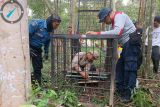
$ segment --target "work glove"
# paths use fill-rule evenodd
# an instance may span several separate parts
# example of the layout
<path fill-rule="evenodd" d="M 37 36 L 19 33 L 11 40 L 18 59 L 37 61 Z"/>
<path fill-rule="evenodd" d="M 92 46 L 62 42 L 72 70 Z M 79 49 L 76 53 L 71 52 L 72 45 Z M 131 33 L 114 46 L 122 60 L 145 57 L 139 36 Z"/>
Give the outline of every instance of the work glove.
<path fill-rule="evenodd" d="M 48 60 L 48 55 L 49 54 L 45 53 L 43 58 L 46 60 Z"/>

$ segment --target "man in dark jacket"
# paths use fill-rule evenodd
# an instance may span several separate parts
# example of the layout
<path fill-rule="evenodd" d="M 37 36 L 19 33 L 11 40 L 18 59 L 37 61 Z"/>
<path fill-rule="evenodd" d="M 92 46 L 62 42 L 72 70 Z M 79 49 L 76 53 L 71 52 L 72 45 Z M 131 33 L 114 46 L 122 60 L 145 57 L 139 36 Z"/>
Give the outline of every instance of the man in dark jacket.
<path fill-rule="evenodd" d="M 44 57 L 47 61 L 48 57 L 48 50 L 50 42 L 50 33 L 53 32 L 54 34 L 54 30 L 57 29 L 61 21 L 61 18 L 58 16 L 54 16 L 53 14 L 50 16 L 45 20 L 32 20 L 29 24 L 29 38 L 30 52 L 30 56 L 32 61 L 33 71 L 34 69 L 32 81 L 33 82 L 37 81 L 39 84 L 40 86 L 41 84 L 41 69 L 43 68 L 42 57 L 42 48 L 44 45 Z"/>
<path fill-rule="evenodd" d="M 101 9 L 98 15 L 100 22 L 103 22 L 107 24 L 112 24 L 112 30 L 98 32 L 90 31 L 85 34 L 98 35 L 103 35 L 118 36 L 118 43 L 123 47 L 122 52 L 116 66 L 116 89 L 120 96 L 122 102 L 126 103 L 130 101 L 131 101 L 131 94 L 136 85 L 136 81 L 138 65 L 139 54 L 141 53 L 141 37 L 136 34 L 136 29 L 133 23 L 129 17 L 125 13 L 121 12 L 116 12 L 109 8 L 105 8 Z"/>
<path fill-rule="evenodd" d="M 135 20 L 134 24 L 136 28 L 136 31 L 138 35 L 142 36 L 143 30 L 143 28 L 140 22 L 136 21 Z"/>

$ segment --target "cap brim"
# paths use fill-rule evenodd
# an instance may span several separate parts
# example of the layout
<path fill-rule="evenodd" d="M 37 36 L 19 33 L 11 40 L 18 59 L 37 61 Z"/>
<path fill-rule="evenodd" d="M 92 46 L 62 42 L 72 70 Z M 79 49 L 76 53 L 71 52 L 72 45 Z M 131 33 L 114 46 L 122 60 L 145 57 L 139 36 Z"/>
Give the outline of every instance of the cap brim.
<path fill-rule="evenodd" d="M 54 19 L 53 21 L 61 22 L 61 19 Z"/>
<path fill-rule="evenodd" d="M 99 22 L 99 23 L 103 23 L 105 19 L 108 15 L 107 13 L 103 18 L 104 19 L 100 19 Z"/>

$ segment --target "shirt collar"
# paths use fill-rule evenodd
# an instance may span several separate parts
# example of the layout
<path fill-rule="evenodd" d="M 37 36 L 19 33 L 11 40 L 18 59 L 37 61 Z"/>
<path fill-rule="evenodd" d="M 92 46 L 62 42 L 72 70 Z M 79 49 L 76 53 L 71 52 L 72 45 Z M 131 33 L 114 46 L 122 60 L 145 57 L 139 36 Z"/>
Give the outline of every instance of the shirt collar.
<path fill-rule="evenodd" d="M 114 20 L 116 15 L 118 14 L 122 14 L 122 12 L 115 12 L 113 16 L 112 18 L 111 16 L 112 29 L 114 26 Z"/>

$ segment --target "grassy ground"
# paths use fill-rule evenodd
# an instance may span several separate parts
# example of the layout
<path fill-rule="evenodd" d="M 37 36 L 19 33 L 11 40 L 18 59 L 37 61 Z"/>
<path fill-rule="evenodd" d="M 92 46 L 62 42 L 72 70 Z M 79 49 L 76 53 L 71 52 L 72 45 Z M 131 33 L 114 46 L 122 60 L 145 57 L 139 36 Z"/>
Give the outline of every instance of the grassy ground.
<path fill-rule="evenodd" d="M 146 80 L 140 79 L 140 84 L 139 89 L 136 90 L 136 92 L 133 97 L 133 101 L 132 102 L 128 104 L 124 104 L 118 101 L 117 103 L 116 101 L 115 107 L 160 107 L 160 81 L 159 82 L 158 80 L 160 80 L 160 75 L 159 74 L 157 75 L 154 74 L 150 77 L 152 77 L 152 80 Z M 49 95 L 45 92 L 47 91 L 39 91 L 38 94 L 34 95 L 36 100 L 38 95 L 41 94 L 40 97 L 41 100 L 38 102 L 43 103 L 41 102 L 48 100 L 49 102 L 53 102 L 49 100 L 53 99 L 51 97 L 55 97 L 54 96 L 51 88 L 51 74 L 50 76 L 51 68 L 51 58 L 48 59 L 50 60 L 47 60 L 43 61 L 44 66 L 42 72 L 43 79 L 43 83 L 42 87 L 43 87 L 48 90 L 49 90 Z M 103 100 L 100 100 L 102 101 L 96 99 L 93 101 L 89 103 L 91 104 L 85 105 L 84 103 L 85 107 L 104 107 L 104 105 L 105 105 Z M 59 91 L 65 91 L 62 93 L 64 93 L 63 96 L 65 96 L 70 99 L 71 98 L 69 97 L 73 95 L 72 94 L 70 95 L 70 91 L 71 91 L 70 89 L 68 93 L 69 94 L 65 93 L 68 89 L 64 87 L 61 88 L 57 90 L 54 91 L 57 93 L 57 96 L 60 96 Z M 100 56 L 103 56 L 101 62 L 105 63 L 104 62 L 105 58 L 105 53 L 100 50 L 101 49 L 96 49 L 100 54 Z M 76 93 L 80 93 L 78 91 L 73 88 L 73 89 L 75 93 L 73 97 L 77 99 L 79 95 Z M 82 51 L 91 51 L 95 50 L 91 47 L 92 48 L 82 48 Z M 100 61 L 99 60 L 94 63 L 94 64 L 98 66 L 103 66 L 105 65 L 101 65 Z M 63 84 L 64 80 L 64 78 L 61 78 L 60 82 Z M 65 100 L 57 97 L 57 99 L 58 99 L 62 102 Z M 77 105 L 77 106 L 74 107 L 80 107 L 78 104 L 81 105 L 77 102 L 76 101 Z M 157 80 L 157 81 L 153 81 L 154 79 L 158 79 Z M 38 106 L 36 107 L 40 107 L 42 106 Z M 109 96 L 106 97 L 109 98 Z M 72 87 L 70 87 L 71 88 L 72 90 Z M 45 106 L 48 107 L 50 106 Z M 68 106 L 71 107 L 73 106 Z M 107 101 L 106 103 L 108 103 Z"/>

